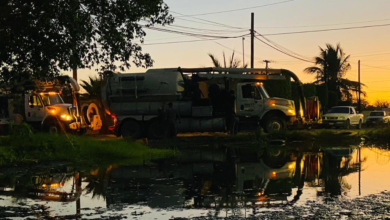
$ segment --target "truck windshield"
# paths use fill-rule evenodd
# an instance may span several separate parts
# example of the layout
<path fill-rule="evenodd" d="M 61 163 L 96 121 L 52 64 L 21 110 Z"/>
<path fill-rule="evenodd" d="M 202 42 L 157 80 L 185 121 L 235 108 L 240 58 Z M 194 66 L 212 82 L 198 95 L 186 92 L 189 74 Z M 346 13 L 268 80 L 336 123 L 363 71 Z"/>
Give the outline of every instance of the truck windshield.
<path fill-rule="evenodd" d="M 384 116 L 384 112 L 372 112 L 371 111 L 370 116 Z"/>
<path fill-rule="evenodd" d="M 41 95 L 41 96 L 44 106 L 48 106 L 57 104 L 61 104 L 64 103 L 62 99 L 58 94 L 52 95 L 46 94 L 45 94 Z"/>
<path fill-rule="evenodd" d="M 259 86 L 261 87 L 257 87 L 260 91 L 261 95 L 262 93 L 263 98 L 269 98 L 269 95 L 263 86 Z"/>
<path fill-rule="evenodd" d="M 333 108 L 329 109 L 328 113 L 344 113 L 349 114 L 350 112 L 349 113 L 349 108 L 345 107 L 335 107 L 337 108 Z"/>

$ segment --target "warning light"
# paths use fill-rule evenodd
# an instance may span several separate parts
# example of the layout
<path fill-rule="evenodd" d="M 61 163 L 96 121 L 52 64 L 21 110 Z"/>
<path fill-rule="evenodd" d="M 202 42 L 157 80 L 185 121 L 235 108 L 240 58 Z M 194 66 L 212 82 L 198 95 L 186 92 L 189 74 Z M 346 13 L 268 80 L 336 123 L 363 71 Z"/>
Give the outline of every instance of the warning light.
<path fill-rule="evenodd" d="M 46 188 L 47 185 L 46 184 L 42 184 L 42 187 L 45 188 Z"/>

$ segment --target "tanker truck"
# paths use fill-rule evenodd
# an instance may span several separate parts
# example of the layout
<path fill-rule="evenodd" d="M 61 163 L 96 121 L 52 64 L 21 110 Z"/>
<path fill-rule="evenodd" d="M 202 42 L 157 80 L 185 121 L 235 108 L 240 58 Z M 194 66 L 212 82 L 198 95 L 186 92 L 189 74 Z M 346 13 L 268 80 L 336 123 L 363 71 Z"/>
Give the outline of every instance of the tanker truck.
<path fill-rule="evenodd" d="M 282 130 L 303 117 L 305 107 L 303 102 L 299 103 L 298 110 L 301 114 L 297 117 L 295 104 L 292 100 L 270 97 L 264 87 L 262 82 L 266 80 L 285 80 L 287 75 L 299 83 L 300 98 L 304 101 L 302 87 L 296 75 L 287 70 L 223 68 L 195 68 L 191 69 L 177 68 L 168 68 L 166 69 L 151 69 L 143 73 L 115 74 L 108 79 L 102 90 L 103 105 L 114 121 L 114 125 L 109 128 L 118 136 L 138 138 L 142 137 L 157 138 L 163 138 L 169 135 L 167 127 L 163 120 L 163 116 L 168 103 L 172 103 L 174 108 L 180 115 L 181 121 L 177 126 L 178 133 L 197 132 L 229 132 L 233 135 L 239 131 L 255 130 L 260 126 L 267 132 Z"/>

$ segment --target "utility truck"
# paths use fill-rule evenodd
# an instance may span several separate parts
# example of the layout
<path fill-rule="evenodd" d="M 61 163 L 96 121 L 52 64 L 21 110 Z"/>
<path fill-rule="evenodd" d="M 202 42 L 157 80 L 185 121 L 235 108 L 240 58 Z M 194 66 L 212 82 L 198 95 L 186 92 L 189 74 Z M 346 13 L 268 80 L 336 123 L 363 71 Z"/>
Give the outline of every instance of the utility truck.
<path fill-rule="evenodd" d="M 223 68 L 196 68 L 192 69 L 176 68 L 168 69 L 150 69 L 144 73 L 126 74 L 116 74 L 108 79 L 102 90 L 103 103 L 106 111 L 114 118 L 114 125 L 110 129 L 118 136 L 138 138 L 147 136 L 151 138 L 161 138 L 169 136 L 167 126 L 164 122 L 164 113 L 168 103 L 172 103 L 174 108 L 179 114 L 181 118 L 181 123 L 177 123 L 177 129 L 179 133 L 192 132 L 229 132 L 233 134 L 243 130 L 255 130 L 260 126 L 267 132 L 278 130 L 282 130 L 304 116 L 305 102 L 298 103 L 298 109 L 300 113 L 297 117 L 295 104 L 292 100 L 270 97 L 264 87 L 262 82 L 266 80 L 285 80 L 287 76 L 292 78 L 299 84 L 298 89 L 301 100 L 304 100 L 302 86 L 295 74 L 287 70 Z"/>
<path fill-rule="evenodd" d="M 96 130 L 100 130 L 102 123 L 97 106 L 93 103 L 87 106 L 81 107 L 79 95 L 80 87 L 77 82 L 73 78 L 66 76 L 60 76 L 53 81 L 47 82 L 37 82 L 33 90 L 26 91 L 26 93 L 19 97 L 9 94 L 3 95 L 1 105 L 2 119 L 12 117 L 15 107 L 21 105 L 24 113 L 22 113 L 23 121 L 29 124 L 37 130 L 56 133 L 63 132 L 84 133 L 87 129 Z M 69 93 L 72 98 L 72 103 L 65 103 L 60 95 L 65 88 Z"/>

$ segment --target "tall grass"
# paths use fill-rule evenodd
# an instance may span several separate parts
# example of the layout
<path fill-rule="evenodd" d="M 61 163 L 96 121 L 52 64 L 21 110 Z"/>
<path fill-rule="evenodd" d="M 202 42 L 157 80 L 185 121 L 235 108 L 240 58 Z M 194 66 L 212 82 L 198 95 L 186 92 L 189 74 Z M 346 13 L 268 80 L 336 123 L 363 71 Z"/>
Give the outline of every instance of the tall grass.
<path fill-rule="evenodd" d="M 174 152 L 170 150 L 162 149 L 154 149 L 136 142 L 129 142 L 121 139 L 113 140 L 98 140 L 84 136 L 62 135 L 43 133 L 36 133 L 28 132 L 29 128 L 25 125 L 13 129 L 10 136 L 0 138 L 0 166 L 32 160 L 43 161 L 70 161 L 76 163 L 88 164 L 115 163 L 136 163 L 151 159 L 156 159 L 173 156 Z"/>

